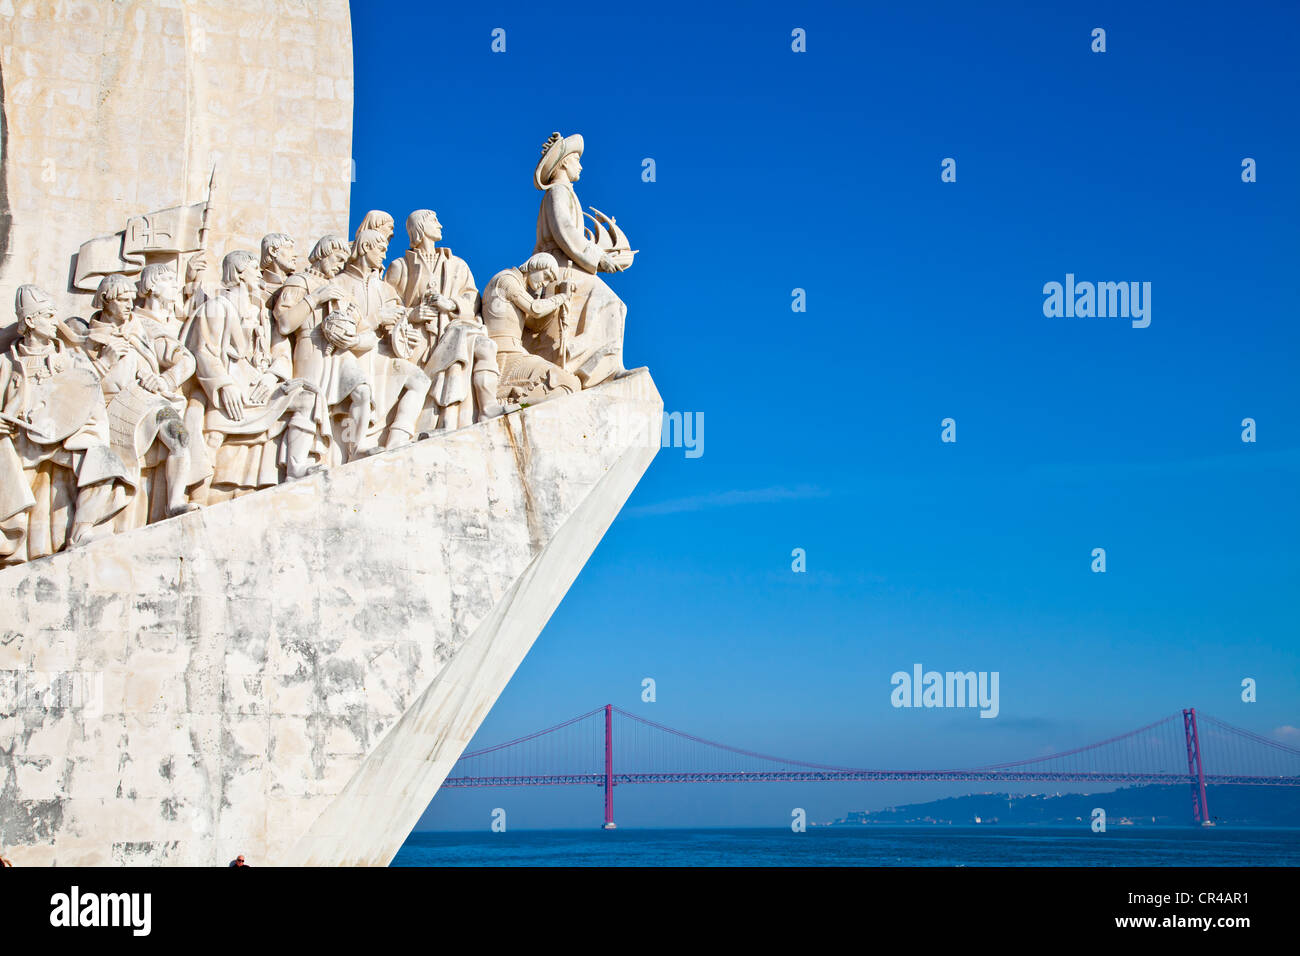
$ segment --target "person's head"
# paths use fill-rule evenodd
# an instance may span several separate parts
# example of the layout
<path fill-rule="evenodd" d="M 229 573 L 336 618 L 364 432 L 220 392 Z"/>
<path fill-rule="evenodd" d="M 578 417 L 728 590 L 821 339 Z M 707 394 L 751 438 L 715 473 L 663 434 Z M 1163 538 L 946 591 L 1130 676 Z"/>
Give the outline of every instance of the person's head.
<path fill-rule="evenodd" d="M 571 182 L 579 181 L 582 168 L 579 153 L 569 153 L 562 161 L 559 168 L 567 174 L 568 178 Z"/>
<path fill-rule="evenodd" d="M 175 304 L 180 298 L 180 285 L 175 268 L 169 263 L 154 263 L 144 267 L 137 281 L 137 298 L 140 305 L 152 298 L 171 305 Z"/>
<path fill-rule="evenodd" d="M 15 298 L 15 310 L 21 334 L 33 333 L 40 338 L 53 339 L 57 332 L 54 303 L 50 295 L 36 285 L 26 284 L 18 287 Z"/>
<path fill-rule="evenodd" d="M 368 270 L 378 269 L 382 264 L 387 248 L 387 240 L 381 233 L 375 230 L 360 230 L 353 245 L 350 261 L 358 262 Z"/>
<path fill-rule="evenodd" d="M 356 238 L 360 238 L 361 232 L 370 230 L 380 232 L 385 242 L 389 241 L 394 233 L 395 226 L 393 216 L 381 210 L 369 210 L 357 228 Z"/>
<path fill-rule="evenodd" d="M 245 866 L 245 856 L 241 854 L 236 857 L 236 866 Z"/>
<path fill-rule="evenodd" d="M 225 288 L 232 289 L 242 286 L 250 293 L 260 292 L 262 285 L 258 257 L 251 252 L 244 250 L 236 250 L 227 254 L 222 261 L 222 281 Z"/>
<path fill-rule="evenodd" d="M 278 268 L 286 274 L 293 271 L 296 265 L 296 251 L 293 237 L 284 233 L 271 233 L 263 237 L 261 241 L 261 268 L 265 269 L 273 266 Z"/>
<path fill-rule="evenodd" d="M 543 252 L 533 255 L 520 269 L 525 278 L 529 291 L 535 295 L 548 284 L 555 281 L 558 277 L 558 264 L 552 255 Z"/>
<path fill-rule="evenodd" d="M 120 324 L 128 319 L 132 313 L 136 292 L 136 285 L 127 277 L 120 274 L 109 274 L 102 279 L 97 289 L 92 306 L 101 313 L 103 317 Z"/>
<path fill-rule="evenodd" d="M 584 139 L 579 133 L 566 137 L 557 132 L 553 132 L 543 146 L 542 154 L 534 173 L 534 186 L 543 190 L 558 180 L 578 181 L 581 170 L 580 157 L 584 149 Z"/>
<path fill-rule="evenodd" d="M 406 226 L 412 249 L 423 245 L 426 239 L 435 242 L 442 239 L 442 232 L 441 225 L 435 212 L 429 209 L 420 209 L 411 213 L 406 220 Z"/>
<path fill-rule="evenodd" d="M 311 252 L 309 258 L 314 268 L 327 277 L 333 277 L 341 271 L 349 258 L 350 250 L 349 244 L 343 237 L 335 235 L 325 235 L 318 240 Z"/>

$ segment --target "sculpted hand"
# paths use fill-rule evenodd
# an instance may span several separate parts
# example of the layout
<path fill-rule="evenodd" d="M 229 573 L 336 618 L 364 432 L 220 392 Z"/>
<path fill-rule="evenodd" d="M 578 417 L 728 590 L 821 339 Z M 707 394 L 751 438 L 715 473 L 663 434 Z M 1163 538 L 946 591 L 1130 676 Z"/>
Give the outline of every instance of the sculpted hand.
<path fill-rule="evenodd" d="M 328 283 L 312 294 L 310 303 L 314 309 L 327 301 L 343 299 L 345 296 L 342 290 L 332 283 Z"/>
<path fill-rule="evenodd" d="M 205 271 L 207 267 L 206 259 L 202 254 L 190 259 L 187 268 L 187 282 L 192 282 L 199 278 Z"/>
<path fill-rule="evenodd" d="M 263 404 L 270 396 L 272 389 L 265 380 L 261 380 L 251 391 L 249 401 L 254 404 Z"/>
<path fill-rule="evenodd" d="M 597 267 L 600 272 L 619 272 L 624 270 L 624 266 L 617 264 L 606 255 L 602 255 Z"/>
<path fill-rule="evenodd" d="M 223 413 L 232 421 L 243 421 L 243 402 L 235 385 L 226 385 L 219 387 L 218 396 Z"/>
<path fill-rule="evenodd" d="M 418 348 L 422 343 L 422 338 L 419 332 L 413 327 L 409 326 L 404 329 L 406 342 L 413 349 Z"/>
<path fill-rule="evenodd" d="M 160 376 L 146 370 L 142 370 L 137 376 L 139 382 L 146 390 L 156 393 L 161 393 L 169 390 L 166 380 Z"/>
<path fill-rule="evenodd" d="M 114 359 L 120 360 L 129 352 L 131 351 L 131 347 L 124 339 L 115 337 L 109 340 L 106 345 L 107 350 L 113 355 Z"/>

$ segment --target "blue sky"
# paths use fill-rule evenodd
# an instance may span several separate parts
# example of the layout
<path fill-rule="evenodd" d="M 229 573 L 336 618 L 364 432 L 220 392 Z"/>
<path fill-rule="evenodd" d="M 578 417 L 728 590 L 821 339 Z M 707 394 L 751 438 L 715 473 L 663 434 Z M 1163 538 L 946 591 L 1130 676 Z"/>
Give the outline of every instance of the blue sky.
<path fill-rule="evenodd" d="M 704 455 L 664 448 L 483 725 L 475 745 L 498 743 L 607 703 L 737 746 L 845 765 L 920 767 L 1007 760 L 1090 742 L 1190 706 L 1265 734 L 1300 725 L 1297 592 L 1300 454 L 1296 380 L 1300 173 L 1300 14 L 1294 4 L 748 4 L 715 11 L 695 4 L 448 6 L 376 0 L 354 4 L 355 108 L 352 228 L 370 207 L 398 217 L 391 257 L 405 250 L 400 221 L 417 206 L 437 209 L 448 245 L 467 259 L 480 283 L 531 254 L 538 201 L 530 173 L 551 130 L 585 135 L 581 200 L 616 216 L 640 252 L 633 269 L 609 281 L 628 306 L 625 361 L 650 367 L 669 411 L 704 413 Z M 850 809 L 945 796 L 936 785 L 620 787 L 623 825 L 783 825 L 795 805 L 824 820 Z M 487 827 L 492 807 L 512 808 L 512 826 L 588 826 L 599 819 L 596 791 L 444 791 L 421 820 L 424 828 Z M 1001 713 L 891 708 L 889 676 L 913 665 L 1001 672 Z M 1151 282 L 1151 325 L 1142 330 L 1119 318 L 1045 318 L 1042 286 L 1069 273 L 1081 280 Z M 1258 703 L 1240 701 L 1241 678 L 1259 680 Z M 1107 29 L 1107 52 L 1090 52 L 1092 28 Z M 957 421 L 957 443 L 940 442 L 941 419 Z M 1090 572 L 1094 547 L 1107 549 L 1107 573 Z M 657 702 L 640 702 L 642 678 L 657 680 Z M 1241 182 L 1242 158 L 1257 160 L 1258 182 Z M 1242 418 L 1257 420 L 1258 442 L 1241 442 Z M 791 572 L 791 549 L 806 549 L 808 572 Z M 957 182 L 939 181 L 944 157 L 957 160 Z M 791 52 L 793 28 L 807 30 L 807 53 Z M 807 312 L 791 312 L 792 289 L 806 289 Z M 495 27 L 506 29 L 506 53 L 490 52 Z M 655 159 L 656 182 L 641 181 L 644 158 Z"/>

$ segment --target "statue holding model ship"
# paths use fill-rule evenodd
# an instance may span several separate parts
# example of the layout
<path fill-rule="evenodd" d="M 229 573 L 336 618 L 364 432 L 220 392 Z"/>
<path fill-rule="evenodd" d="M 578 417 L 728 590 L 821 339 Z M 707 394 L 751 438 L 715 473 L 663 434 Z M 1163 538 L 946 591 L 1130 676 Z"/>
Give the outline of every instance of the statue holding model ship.
<path fill-rule="evenodd" d="M 441 245 L 442 225 L 432 208 L 408 215 L 409 252 L 384 269 L 394 218 L 380 209 L 368 212 L 351 244 L 336 234 L 319 238 L 305 267 L 298 263 L 294 236 L 268 233 L 257 252 L 233 249 L 222 258 L 219 288 L 205 283 L 215 166 L 206 202 L 132 218 L 122 232 L 83 243 L 72 282 L 73 290 L 95 290 L 91 321 L 57 321 L 49 298 L 34 286 L 22 286 L 15 306 L 21 335 L 0 363 L 0 528 L 0 564 L 18 563 L 88 541 L 110 518 L 112 530 L 129 530 L 395 447 L 435 432 L 456 430 L 550 398 L 578 393 L 624 373 L 622 350 L 626 307 L 600 275 L 624 271 L 636 256 L 615 220 L 594 209 L 584 213 L 573 185 L 580 179 L 584 139 L 555 133 L 547 138 L 532 178 L 542 195 L 533 253 L 522 265 L 495 273 L 481 296 L 469 264 Z"/>
<path fill-rule="evenodd" d="M 116 67 L 100 76 L 65 69 L 85 14 L 77 4 L 38 4 L 0 22 L 7 57 L 0 92 L 5 117 L 0 272 L 0 598 L 0 854 L 18 866 L 220 866 L 239 854 L 255 865 L 388 865 L 658 452 L 664 405 L 648 372 L 574 374 L 593 355 L 621 350 L 621 329 L 596 331 L 618 281 L 596 262 L 603 293 L 573 258 L 535 250 L 536 206 L 522 198 L 505 241 L 485 259 L 456 242 L 473 196 L 454 211 L 447 199 L 464 179 L 458 150 L 439 152 L 425 200 L 399 210 L 355 208 L 351 24 L 365 12 L 333 1 L 260 0 L 270 30 L 255 31 L 208 0 L 132 0 L 137 15 L 99 18 L 94 41 Z M 617 266 L 631 259 L 618 227 L 592 210 L 565 244 L 589 239 Z M 290 111 L 249 101 L 249 62 Z M 510 180 L 522 185 L 540 157 L 529 148 Z M 75 125 L 49 112 L 50 102 L 78 103 Z M 88 163 L 73 161 L 86 142 L 109 144 Z M 395 229 L 412 251 L 389 248 Z"/>

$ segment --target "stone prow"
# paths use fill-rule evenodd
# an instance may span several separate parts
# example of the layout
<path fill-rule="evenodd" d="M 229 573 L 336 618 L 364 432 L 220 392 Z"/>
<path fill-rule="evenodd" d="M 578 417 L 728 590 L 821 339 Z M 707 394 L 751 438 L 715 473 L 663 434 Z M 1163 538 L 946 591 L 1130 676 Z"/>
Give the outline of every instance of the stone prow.
<path fill-rule="evenodd" d="M 254 864 L 384 865 L 391 860 L 657 452 L 663 404 L 647 371 L 637 370 L 601 386 L 36 561 L 0 571 L 0 848 L 18 865 L 222 864 L 241 852 Z"/>

